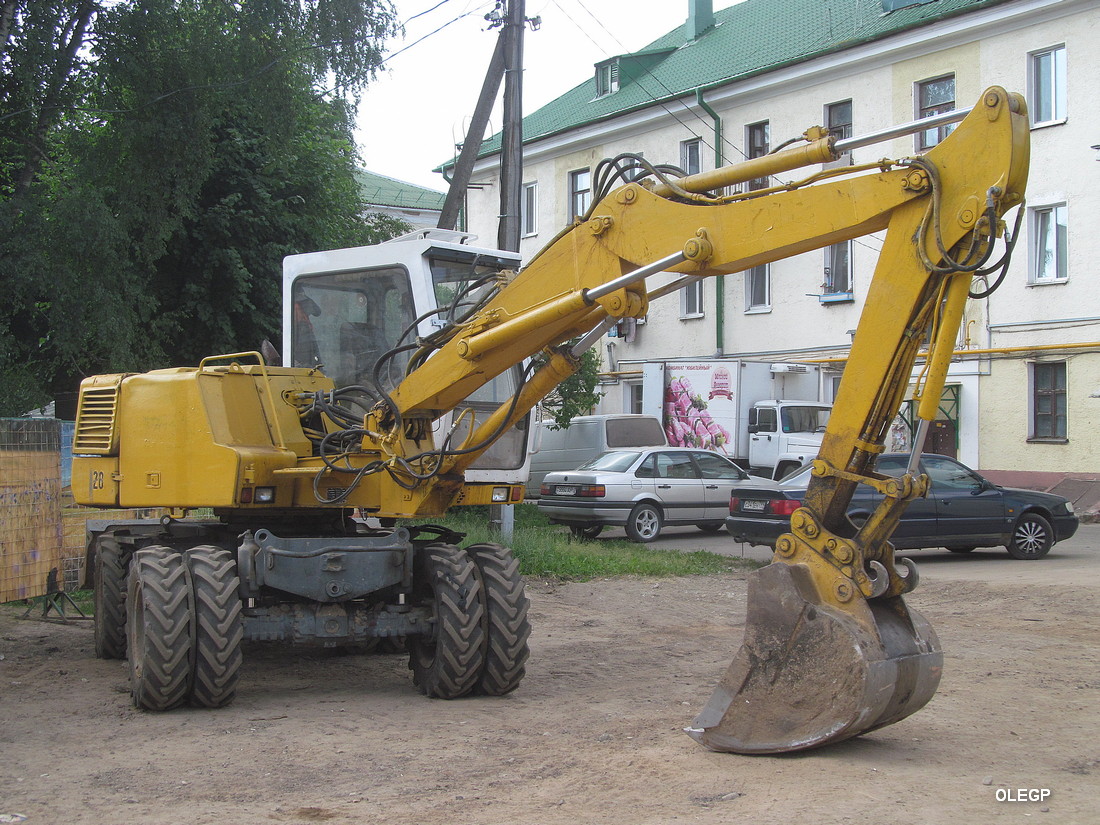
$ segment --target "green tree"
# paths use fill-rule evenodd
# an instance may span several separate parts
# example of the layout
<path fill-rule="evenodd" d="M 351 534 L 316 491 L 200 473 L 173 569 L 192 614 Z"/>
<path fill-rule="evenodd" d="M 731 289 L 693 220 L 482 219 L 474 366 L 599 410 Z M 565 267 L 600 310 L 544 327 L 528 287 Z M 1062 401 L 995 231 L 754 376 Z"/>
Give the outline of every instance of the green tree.
<path fill-rule="evenodd" d="M 592 348 L 585 351 L 581 357 L 579 369 L 559 384 L 541 403 L 544 415 L 548 414 L 552 420 L 551 429 L 567 428 L 575 416 L 589 414 L 604 394 L 596 391 L 601 363 L 598 350 Z"/>
<path fill-rule="evenodd" d="M 276 339 L 280 321 L 281 258 L 293 252 L 380 241 L 404 229 L 397 221 L 363 220 L 351 131 L 354 102 L 379 65 L 383 40 L 395 31 L 392 6 L 370 0 L 134 0 L 116 3 L 69 0 L 2 0 L 0 13 L 5 83 L 0 89 L 0 222 L 11 230 L 0 237 L 0 280 L 12 299 L 0 313 L 0 365 L 7 389 L 0 414 L 19 413 L 75 386 L 84 374 L 192 363 L 210 353 L 256 348 L 264 338 Z"/>

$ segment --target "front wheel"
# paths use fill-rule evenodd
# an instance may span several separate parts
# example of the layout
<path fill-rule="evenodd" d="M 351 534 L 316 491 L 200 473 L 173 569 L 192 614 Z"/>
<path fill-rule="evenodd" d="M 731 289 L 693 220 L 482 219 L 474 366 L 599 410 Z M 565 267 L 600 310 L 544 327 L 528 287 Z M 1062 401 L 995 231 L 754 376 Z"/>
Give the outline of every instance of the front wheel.
<path fill-rule="evenodd" d="M 625 528 L 628 537 L 635 542 L 646 543 L 653 541 L 659 536 L 661 529 L 661 513 L 655 505 L 644 501 L 635 506 L 629 514 Z"/>
<path fill-rule="evenodd" d="M 525 593 L 525 583 L 519 571 L 519 562 L 508 548 L 494 544 L 475 544 L 467 547 L 466 552 L 476 565 L 482 584 L 485 607 L 484 627 L 486 640 L 485 663 L 475 689 L 477 693 L 494 696 L 504 695 L 514 690 L 525 676 L 525 664 L 529 655 L 528 642 L 531 630 L 528 618 L 529 601 Z"/>
<path fill-rule="evenodd" d="M 1024 513 L 1017 521 L 1006 549 L 1013 558 L 1020 560 L 1032 560 L 1044 557 L 1049 551 L 1053 545 L 1053 530 L 1046 518 L 1034 513 Z"/>
<path fill-rule="evenodd" d="M 463 696 L 475 688 L 484 668 L 485 658 L 484 598 L 479 576 L 472 559 L 458 547 L 442 543 L 429 545 L 419 552 L 416 565 L 418 600 L 431 606 L 433 615 L 432 633 L 409 638 L 410 668 L 413 672 L 414 682 L 421 692 L 432 698 L 453 699 Z"/>

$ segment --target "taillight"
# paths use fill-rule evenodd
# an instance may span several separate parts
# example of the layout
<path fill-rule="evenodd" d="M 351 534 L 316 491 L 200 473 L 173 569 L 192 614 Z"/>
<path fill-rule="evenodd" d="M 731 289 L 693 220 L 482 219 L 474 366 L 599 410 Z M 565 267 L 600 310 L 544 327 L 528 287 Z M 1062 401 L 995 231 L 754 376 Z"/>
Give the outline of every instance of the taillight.
<path fill-rule="evenodd" d="M 591 497 L 595 498 L 604 497 L 606 493 L 605 486 L 603 485 L 580 485 L 577 491 L 577 495 L 581 497 Z"/>
<path fill-rule="evenodd" d="M 768 511 L 774 515 L 789 516 L 802 506 L 802 501 L 791 499 L 777 499 L 769 502 Z"/>

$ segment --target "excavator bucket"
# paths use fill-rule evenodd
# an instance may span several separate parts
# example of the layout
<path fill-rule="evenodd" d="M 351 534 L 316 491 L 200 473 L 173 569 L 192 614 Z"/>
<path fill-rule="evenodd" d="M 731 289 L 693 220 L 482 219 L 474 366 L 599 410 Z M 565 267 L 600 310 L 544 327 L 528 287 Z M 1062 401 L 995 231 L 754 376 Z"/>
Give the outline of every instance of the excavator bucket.
<path fill-rule="evenodd" d="M 711 750 L 749 754 L 773 753 L 804 750 L 853 737 L 900 720 L 920 709 L 936 692 L 942 669 L 942 652 L 935 633 L 924 617 L 907 608 L 900 596 L 866 600 L 856 592 L 846 602 L 822 597 L 806 565 L 774 562 L 749 576 L 747 621 L 742 646 L 705 708 L 686 732 Z"/>

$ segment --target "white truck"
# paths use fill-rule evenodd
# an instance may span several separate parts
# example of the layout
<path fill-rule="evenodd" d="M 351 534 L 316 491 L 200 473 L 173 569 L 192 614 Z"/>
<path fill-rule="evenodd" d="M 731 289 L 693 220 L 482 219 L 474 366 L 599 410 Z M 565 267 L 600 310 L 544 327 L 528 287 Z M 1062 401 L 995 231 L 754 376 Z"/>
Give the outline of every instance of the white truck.
<path fill-rule="evenodd" d="M 820 369 L 814 365 L 759 362 L 740 359 L 709 359 L 694 361 L 656 361 L 643 364 L 643 412 L 660 415 L 670 445 L 700 447 L 724 454 L 755 474 L 779 478 L 816 456 L 832 405 L 820 399 L 823 391 Z"/>

